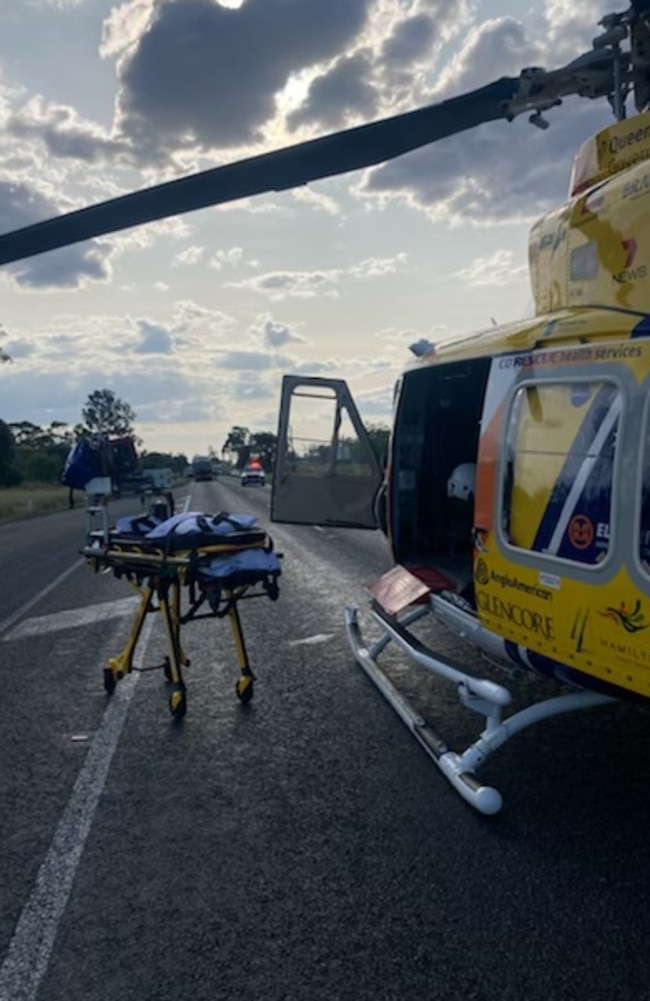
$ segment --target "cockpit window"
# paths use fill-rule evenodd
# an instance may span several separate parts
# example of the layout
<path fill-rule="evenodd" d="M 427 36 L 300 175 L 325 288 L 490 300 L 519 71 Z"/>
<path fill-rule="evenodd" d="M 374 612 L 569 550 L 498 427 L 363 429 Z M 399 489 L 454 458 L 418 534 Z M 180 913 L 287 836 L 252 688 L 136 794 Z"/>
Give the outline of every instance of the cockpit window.
<path fill-rule="evenodd" d="M 622 407 L 622 396 L 613 382 L 583 381 L 527 384 L 518 390 L 512 404 L 508 428 L 502 486 L 502 530 L 507 542 L 522 549 L 589 565 L 601 564 L 609 552 L 612 517 L 612 485 L 617 433 Z"/>

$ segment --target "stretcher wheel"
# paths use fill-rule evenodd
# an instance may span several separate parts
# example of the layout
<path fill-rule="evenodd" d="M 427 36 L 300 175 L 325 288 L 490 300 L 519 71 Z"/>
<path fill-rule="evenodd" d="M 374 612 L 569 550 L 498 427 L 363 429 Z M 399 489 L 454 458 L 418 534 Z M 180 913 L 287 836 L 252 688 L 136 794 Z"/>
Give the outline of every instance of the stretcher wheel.
<path fill-rule="evenodd" d="M 114 691 L 116 686 L 116 681 L 113 673 L 110 668 L 106 668 L 103 672 L 103 680 L 104 688 L 107 694 L 111 695 Z"/>
<path fill-rule="evenodd" d="M 254 692 L 253 679 L 248 676 L 243 676 L 237 680 L 235 691 L 238 698 L 243 704 L 247 704 L 251 701 Z"/>
<path fill-rule="evenodd" d="M 184 685 L 180 683 L 174 687 L 169 699 L 169 708 L 172 715 L 175 719 L 181 719 L 186 715 L 187 704 Z"/>

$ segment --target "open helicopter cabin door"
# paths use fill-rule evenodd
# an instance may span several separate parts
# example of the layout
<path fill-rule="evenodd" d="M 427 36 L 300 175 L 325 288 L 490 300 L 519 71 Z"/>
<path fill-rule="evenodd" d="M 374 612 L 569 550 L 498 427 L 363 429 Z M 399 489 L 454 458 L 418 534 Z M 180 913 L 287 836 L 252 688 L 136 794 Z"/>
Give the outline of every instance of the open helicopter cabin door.
<path fill-rule="evenodd" d="M 478 468 L 479 439 L 491 358 L 485 357 L 431 364 L 407 371 L 401 381 L 394 424 L 389 488 L 390 530 L 394 560 L 407 567 L 428 567 L 443 571 L 463 585 L 472 582 L 474 508 Z"/>
<path fill-rule="evenodd" d="M 278 429 L 278 437 L 270 519 L 275 522 L 357 528 L 377 528 L 374 501 L 382 481 L 382 471 L 345 381 L 312 377 L 285 376 L 283 380 Z"/>

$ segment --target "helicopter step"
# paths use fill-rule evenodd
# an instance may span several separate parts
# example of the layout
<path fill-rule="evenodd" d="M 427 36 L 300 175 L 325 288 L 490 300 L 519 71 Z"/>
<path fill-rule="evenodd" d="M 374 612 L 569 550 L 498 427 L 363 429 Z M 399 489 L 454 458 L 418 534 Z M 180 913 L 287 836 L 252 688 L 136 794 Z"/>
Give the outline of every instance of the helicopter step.
<path fill-rule="evenodd" d="M 389 614 L 375 600 L 371 607 L 373 616 L 383 630 L 382 635 L 368 647 L 364 643 L 358 621 L 358 609 L 345 608 L 346 631 L 355 659 L 458 793 L 469 804 L 484 815 L 496 815 L 501 809 L 504 800 L 498 790 L 483 783 L 475 773 L 488 757 L 514 735 L 537 722 L 564 713 L 591 708 L 617 701 L 610 696 L 583 690 L 570 691 L 555 697 L 536 702 L 503 719 L 502 712 L 513 701 L 510 691 L 500 684 L 467 673 L 461 666 L 433 651 L 407 628 L 432 610 L 426 605 L 413 606 L 397 615 Z M 379 655 L 392 640 L 418 665 L 437 674 L 456 685 L 459 698 L 464 707 L 484 717 L 486 725 L 478 738 L 461 753 L 452 751 L 441 736 L 395 687 L 377 662 Z"/>

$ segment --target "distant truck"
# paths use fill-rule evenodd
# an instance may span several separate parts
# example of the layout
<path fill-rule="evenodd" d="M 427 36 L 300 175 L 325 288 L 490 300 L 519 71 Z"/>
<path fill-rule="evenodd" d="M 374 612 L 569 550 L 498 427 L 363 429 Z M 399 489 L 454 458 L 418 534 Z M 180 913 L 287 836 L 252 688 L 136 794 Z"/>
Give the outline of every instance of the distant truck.
<path fill-rule="evenodd" d="M 209 457 L 197 456 L 192 460 L 193 476 L 195 482 L 204 481 L 210 481 L 214 479 L 213 462 Z"/>

